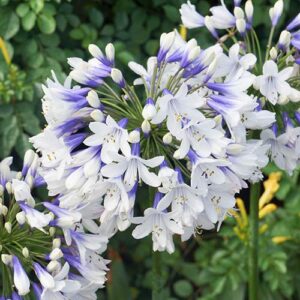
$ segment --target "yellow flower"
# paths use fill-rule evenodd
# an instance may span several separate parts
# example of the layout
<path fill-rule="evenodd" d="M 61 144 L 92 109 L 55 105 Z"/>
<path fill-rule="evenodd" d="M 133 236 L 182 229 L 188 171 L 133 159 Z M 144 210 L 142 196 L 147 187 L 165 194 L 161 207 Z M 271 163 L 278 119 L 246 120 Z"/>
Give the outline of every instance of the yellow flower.
<path fill-rule="evenodd" d="M 3 39 L 0 36 L 0 48 L 2 52 L 4 58 L 7 64 L 9 65 L 11 61 L 7 48 Z"/>

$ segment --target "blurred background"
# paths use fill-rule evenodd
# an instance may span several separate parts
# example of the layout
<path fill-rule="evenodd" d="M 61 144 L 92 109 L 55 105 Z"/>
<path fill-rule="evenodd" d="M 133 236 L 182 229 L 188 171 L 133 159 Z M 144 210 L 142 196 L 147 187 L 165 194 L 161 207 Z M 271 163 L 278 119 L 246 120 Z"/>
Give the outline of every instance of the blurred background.
<path fill-rule="evenodd" d="M 179 29 L 180 21 L 179 9 L 184 0 L 104 0 L 100 1 L 84 0 L 0 0 L 0 159 L 10 155 L 18 156 L 20 162 L 25 150 L 29 148 L 28 137 L 39 132 L 44 125 L 43 117 L 41 113 L 41 86 L 53 69 L 62 80 L 69 71 L 66 58 L 74 56 L 88 58 L 87 46 L 92 42 L 103 48 L 109 42 L 113 42 L 116 49 L 117 65 L 126 72 L 126 78 L 134 75 L 125 68 L 129 61 L 134 60 L 140 63 L 145 63 L 148 57 L 156 54 L 158 48 L 160 33 Z M 238 202 L 239 212 L 232 212 L 235 217 L 226 219 L 219 233 L 199 231 L 194 240 L 183 243 L 176 239 L 177 251 L 171 255 L 164 253 L 162 257 L 162 268 L 165 289 L 161 299 L 203 299 L 246 300 L 247 264 L 247 207 L 248 195 L 246 191 Z M 298 172 L 291 178 L 269 165 L 265 170 L 266 178 L 265 189 L 270 203 L 262 203 L 260 214 L 260 254 L 259 258 L 260 278 L 260 298 L 265 300 L 300 299 L 300 192 Z M 99 295 L 99 299 L 119 300 L 136 299 L 150 299 L 152 279 L 151 265 L 152 243 L 149 237 L 138 241 L 131 238 L 131 228 L 125 232 L 117 234 L 112 241 L 106 255 L 112 261 L 107 286 Z M 268 8 L 275 1 L 253 0 L 255 7 L 254 23 L 257 28 L 262 42 L 267 38 L 269 27 Z M 188 38 L 196 37 L 200 46 L 204 48 L 214 42 L 205 29 L 188 31 Z M 285 14 L 281 21 L 281 26 L 299 11 L 300 4 L 299 0 L 285 0 Z M 209 7 L 219 2 L 209 0 L 192 1 L 203 15 L 209 12 Z M 138 196 L 142 207 L 144 198 L 142 194 Z"/>

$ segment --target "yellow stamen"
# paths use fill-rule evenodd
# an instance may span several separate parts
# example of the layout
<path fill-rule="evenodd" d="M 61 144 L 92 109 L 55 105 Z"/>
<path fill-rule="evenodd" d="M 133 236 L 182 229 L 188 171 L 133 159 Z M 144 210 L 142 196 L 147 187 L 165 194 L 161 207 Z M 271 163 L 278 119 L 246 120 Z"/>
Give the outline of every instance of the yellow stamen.
<path fill-rule="evenodd" d="M 242 228 L 243 226 L 243 222 L 241 218 L 239 213 L 233 209 L 230 209 L 229 212 L 236 220 L 236 221 L 238 225 L 238 227 Z"/>
<path fill-rule="evenodd" d="M 275 194 L 278 190 L 280 186 L 279 183 L 282 173 L 280 172 L 274 172 L 270 174 L 268 179 L 263 183 L 265 190 L 259 200 L 259 207 L 260 209 L 264 206 L 271 201 Z"/>
<path fill-rule="evenodd" d="M 271 203 L 269 204 L 268 204 L 262 208 L 259 212 L 259 218 L 261 219 L 266 216 L 266 215 L 271 213 L 275 211 L 277 208 L 277 206 L 275 204 Z"/>
<path fill-rule="evenodd" d="M 272 240 L 273 243 L 278 244 L 284 243 L 286 241 L 291 239 L 290 237 L 284 236 L 275 236 L 277 237 L 273 237 Z"/>
<path fill-rule="evenodd" d="M 9 65 L 11 61 L 7 48 L 3 39 L 0 36 L 0 48 L 2 52 L 4 58 L 7 64 Z"/>
<path fill-rule="evenodd" d="M 260 226 L 259 229 L 259 234 L 262 234 L 267 231 L 268 227 L 269 227 L 268 224 L 264 224 Z"/>
<path fill-rule="evenodd" d="M 187 38 L 187 28 L 183 25 L 181 23 L 179 32 L 181 36 L 183 39 L 184 40 L 188 39 Z"/>
<path fill-rule="evenodd" d="M 236 201 L 238 207 L 242 218 L 243 225 L 246 226 L 248 223 L 248 217 L 244 204 L 243 200 L 241 198 L 237 198 Z"/>

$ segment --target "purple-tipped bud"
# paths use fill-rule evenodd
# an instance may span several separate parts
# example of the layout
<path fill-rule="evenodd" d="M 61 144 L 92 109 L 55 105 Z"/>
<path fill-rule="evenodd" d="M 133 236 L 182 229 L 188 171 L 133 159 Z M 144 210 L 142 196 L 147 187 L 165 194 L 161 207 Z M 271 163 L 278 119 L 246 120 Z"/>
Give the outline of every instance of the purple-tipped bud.
<path fill-rule="evenodd" d="M 300 112 L 296 111 L 295 113 L 295 117 L 298 123 L 300 124 Z"/>
<path fill-rule="evenodd" d="M 42 290 L 40 286 L 36 283 L 32 283 L 34 293 L 37 300 L 41 300 Z"/>
<path fill-rule="evenodd" d="M 192 163 L 193 164 L 195 164 L 197 162 L 198 158 L 197 154 L 192 150 L 189 150 L 188 154 L 187 155 L 190 160 Z"/>
<path fill-rule="evenodd" d="M 180 184 L 184 183 L 184 181 L 181 170 L 179 169 L 181 168 L 176 167 L 175 170 L 177 173 L 178 181 Z"/>
<path fill-rule="evenodd" d="M 149 121 L 150 120 L 156 115 L 156 110 L 154 102 L 152 98 L 148 98 L 142 112 L 142 115 L 144 119 Z"/>
<path fill-rule="evenodd" d="M 300 13 L 298 13 L 298 15 L 290 22 L 286 28 L 286 29 L 290 31 L 294 29 L 300 25 Z"/>
<path fill-rule="evenodd" d="M 278 127 L 276 123 L 274 123 L 271 128 L 275 136 L 277 136 L 278 132 Z"/>
<path fill-rule="evenodd" d="M 292 123 L 290 118 L 289 117 L 288 113 L 287 112 L 283 112 L 282 116 L 285 128 L 287 129 L 289 127 L 294 127 Z"/>
<path fill-rule="evenodd" d="M 168 167 L 168 164 L 165 159 L 160 165 L 160 169 L 167 167 Z"/>
<path fill-rule="evenodd" d="M 158 203 L 159 203 L 163 196 L 163 194 L 159 192 L 158 191 L 155 195 L 153 204 L 153 208 L 157 208 Z"/>
<path fill-rule="evenodd" d="M 118 84 L 120 88 L 125 88 L 125 81 L 121 71 L 119 69 L 113 68 L 111 72 L 111 77 L 114 82 Z"/>
<path fill-rule="evenodd" d="M 132 145 L 131 150 L 131 154 L 134 156 L 140 156 L 140 143 L 135 143 L 133 144 Z"/>
<path fill-rule="evenodd" d="M 273 8 L 270 9 L 269 13 L 272 23 L 272 25 L 273 27 L 277 25 L 279 20 L 281 16 L 283 11 L 283 7 L 284 5 L 283 0 L 277 0 Z"/>
<path fill-rule="evenodd" d="M 165 60 L 166 56 L 172 45 L 175 39 L 175 32 L 171 32 L 169 33 L 163 33 L 160 38 L 160 48 L 157 57 L 158 64 Z"/>
<path fill-rule="evenodd" d="M 11 300 L 22 300 L 21 296 L 20 296 L 15 292 L 13 291 L 12 295 Z"/>
<path fill-rule="evenodd" d="M 165 95 L 173 95 L 169 90 L 165 88 L 164 90 L 163 88 L 162 94 Z"/>
<path fill-rule="evenodd" d="M 121 128 L 125 128 L 127 126 L 128 122 L 128 118 L 125 118 L 121 119 L 118 123 L 118 124 Z"/>

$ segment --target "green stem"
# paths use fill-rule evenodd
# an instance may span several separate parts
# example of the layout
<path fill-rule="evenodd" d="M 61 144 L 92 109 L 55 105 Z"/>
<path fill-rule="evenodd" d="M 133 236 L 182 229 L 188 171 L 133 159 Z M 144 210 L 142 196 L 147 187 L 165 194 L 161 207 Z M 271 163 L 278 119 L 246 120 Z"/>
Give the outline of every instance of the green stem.
<path fill-rule="evenodd" d="M 161 272 L 161 253 L 157 251 L 155 253 L 153 250 L 152 259 L 152 300 L 163 300 L 162 297 L 162 288 L 163 288 Z M 154 199 L 155 195 L 155 190 L 153 187 L 149 187 L 148 193 L 149 197 L 150 205 L 153 206 Z"/>
<path fill-rule="evenodd" d="M 152 273 L 153 277 L 152 284 L 152 300 L 162 300 L 162 290 L 163 284 L 162 286 L 161 267 L 161 253 L 157 251 L 155 252 L 153 252 L 152 261 Z"/>
<path fill-rule="evenodd" d="M 275 28 L 274 25 L 271 29 L 269 37 L 267 46 L 266 50 L 265 61 L 267 61 L 269 57 L 269 52 L 271 48 L 273 36 L 274 34 Z"/>
<path fill-rule="evenodd" d="M 258 242 L 259 234 L 258 230 L 259 220 L 258 213 L 259 215 L 259 207 L 260 187 L 260 183 L 256 183 L 251 185 L 250 190 L 250 205 L 249 228 L 248 263 L 248 290 L 249 300 L 258 300 Z"/>

